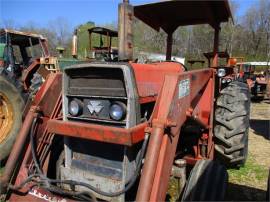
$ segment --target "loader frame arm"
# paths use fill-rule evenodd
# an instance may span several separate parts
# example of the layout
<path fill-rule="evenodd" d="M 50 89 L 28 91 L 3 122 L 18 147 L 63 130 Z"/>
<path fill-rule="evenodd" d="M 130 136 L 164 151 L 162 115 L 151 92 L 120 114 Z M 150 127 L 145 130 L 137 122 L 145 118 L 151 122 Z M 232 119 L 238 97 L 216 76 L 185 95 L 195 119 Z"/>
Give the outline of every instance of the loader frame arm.
<path fill-rule="evenodd" d="M 211 68 L 206 70 L 202 70 L 187 72 L 183 74 L 166 76 L 163 86 L 158 98 L 154 112 L 152 121 L 151 134 L 143 168 L 142 174 L 137 194 L 136 201 L 163 201 L 165 198 L 172 167 L 179 138 L 181 127 L 188 117 L 193 117 L 204 124 L 206 129 L 208 132 L 208 157 L 213 157 L 212 140 L 212 122 L 214 87 L 214 72 Z M 197 100 L 199 94 L 201 98 Z"/>

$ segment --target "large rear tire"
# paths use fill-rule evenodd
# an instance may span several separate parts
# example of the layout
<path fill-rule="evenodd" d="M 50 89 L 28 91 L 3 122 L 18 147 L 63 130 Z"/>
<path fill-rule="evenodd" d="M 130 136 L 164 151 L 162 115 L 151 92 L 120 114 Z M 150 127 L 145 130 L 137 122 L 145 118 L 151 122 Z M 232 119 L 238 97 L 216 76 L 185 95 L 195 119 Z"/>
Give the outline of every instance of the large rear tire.
<path fill-rule="evenodd" d="M 223 200 L 225 196 L 228 179 L 228 174 L 225 167 L 217 162 L 210 160 L 199 160 L 195 165 L 190 174 L 185 187 L 182 197 L 182 201 L 219 201 Z"/>
<path fill-rule="evenodd" d="M 230 168 L 237 168 L 244 165 L 247 158 L 248 150 L 248 135 L 249 125 L 250 103 L 250 95 L 248 85 L 244 83 L 238 81 L 234 81 L 221 91 L 220 95 L 217 100 L 216 104 L 215 117 L 214 133 L 215 139 L 215 158 L 225 165 Z"/>
<path fill-rule="evenodd" d="M 22 123 L 22 119 L 23 111 L 25 104 L 20 88 L 16 87 L 10 80 L 2 75 L 0 75 L 0 161 L 4 160 L 8 156 L 10 152 L 17 135 L 21 127 Z"/>

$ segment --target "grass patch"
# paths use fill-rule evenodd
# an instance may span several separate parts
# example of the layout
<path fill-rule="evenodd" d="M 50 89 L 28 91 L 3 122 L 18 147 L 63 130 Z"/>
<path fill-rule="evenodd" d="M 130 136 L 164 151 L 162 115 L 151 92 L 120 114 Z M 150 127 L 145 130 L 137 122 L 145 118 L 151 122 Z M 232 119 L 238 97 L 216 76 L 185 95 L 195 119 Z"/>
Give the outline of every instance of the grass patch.
<path fill-rule="evenodd" d="M 1 164 L 0 167 L 0 176 L 2 176 L 4 171 L 4 166 L 3 168 Z M 4 202 L 5 200 L 4 201 L 5 195 L 0 195 L 0 202 Z"/>
<path fill-rule="evenodd" d="M 256 164 L 253 157 L 249 154 L 247 161 L 244 167 L 242 167 L 238 170 L 236 170 L 232 169 L 228 170 L 229 176 L 229 182 L 244 185 L 253 185 L 254 187 L 266 189 L 266 180 L 268 177 L 268 170 L 266 167 Z"/>
<path fill-rule="evenodd" d="M 1 177 L 4 171 L 4 167 L 0 167 L 0 175 Z"/>
<path fill-rule="evenodd" d="M 259 165 L 254 161 L 255 157 L 250 154 L 249 155 L 247 161 L 244 167 L 242 167 L 238 170 L 234 170 L 232 169 L 228 170 L 229 176 L 229 183 L 227 189 L 227 194 L 225 199 L 228 201 L 265 201 L 267 185 L 268 173 L 268 168 L 265 166 Z"/>

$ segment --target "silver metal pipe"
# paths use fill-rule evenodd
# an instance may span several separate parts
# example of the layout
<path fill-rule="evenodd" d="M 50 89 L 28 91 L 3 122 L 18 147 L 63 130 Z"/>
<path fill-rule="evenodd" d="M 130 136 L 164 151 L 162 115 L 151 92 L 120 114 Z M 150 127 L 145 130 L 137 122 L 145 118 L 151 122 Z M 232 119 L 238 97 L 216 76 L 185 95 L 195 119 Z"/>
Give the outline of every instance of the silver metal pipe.
<path fill-rule="evenodd" d="M 78 47 L 78 37 L 77 36 L 78 30 L 76 29 L 75 28 L 72 40 L 72 54 L 73 58 L 77 58 L 77 53 L 78 55 L 77 51 Z"/>

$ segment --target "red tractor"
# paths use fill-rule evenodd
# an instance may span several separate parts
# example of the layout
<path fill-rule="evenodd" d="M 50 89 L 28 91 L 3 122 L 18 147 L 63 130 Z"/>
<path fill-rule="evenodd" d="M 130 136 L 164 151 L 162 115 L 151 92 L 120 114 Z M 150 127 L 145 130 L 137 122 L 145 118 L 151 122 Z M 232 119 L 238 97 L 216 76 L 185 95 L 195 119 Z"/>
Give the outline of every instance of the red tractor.
<path fill-rule="evenodd" d="M 1 181 L 1 193 L 6 192 L 8 201 L 39 201 L 87 200 L 124 201 L 162 201 L 166 200 L 170 178 L 180 179 L 185 186 L 180 200 L 206 200 L 211 201 L 220 200 L 224 197 L 228 175 L 225 167 L 238 167 L 243 165 L 247 157 L 247 151 L 250 103 L 249 92 L 247 84 L 235 81 L 231 82 L 220 91 L 219 86 L 220 76 L 227 75 L 219 75 L 218 48 L 220 24 L 227 21 L 231 16 L 229 1 L 166 1 L 136 6 L 132 6 L 126 1 L 119 5 L 119 62 L 94 62 L 71 66 L 62 73 L 51 74 L 38 92 L 21 129 L 6 165 Z M 173 33 L 181 25 L 209 24 L 215 31 L 213 51 L 214 59 L 209 69 L 188 71 L 179 63 L 170 61 L 172 50 Z M 156 30 L 163 29 L 167 34 L 166 62 L 143 64 L 132 62 L 132 22 L 135 16 Z M 185 168 L 192 169 L 186 182 Z"/>
<path fill-rule="evenodd" d="M 269 67 L 270 63 L 268 62 L 242 62 L 237 64 L 239 69 L 240 69 L 240 76 L 241 80 L 247 83 L 249 87 L 251 94 L 252 95 L 254 99 L 263 99 L 267 97 L 270 98 L 270 69 Z M 258 67 L 264 67 L 264 71 L 256 71 L 256 67 L 260 66 Z"/>

